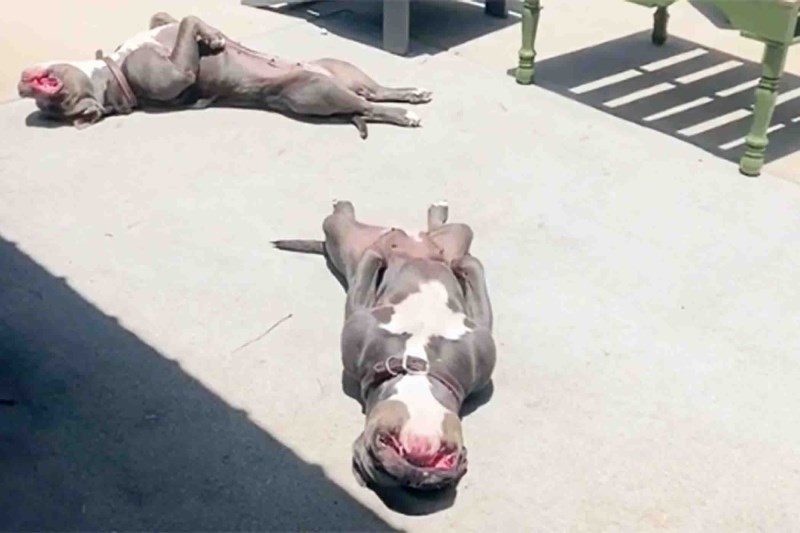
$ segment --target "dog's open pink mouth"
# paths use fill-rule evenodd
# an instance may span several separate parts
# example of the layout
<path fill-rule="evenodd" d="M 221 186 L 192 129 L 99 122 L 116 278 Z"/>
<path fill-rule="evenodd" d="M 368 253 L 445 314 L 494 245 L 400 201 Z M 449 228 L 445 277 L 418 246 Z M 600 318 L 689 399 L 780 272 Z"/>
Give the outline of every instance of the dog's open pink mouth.
<path fill-rule="evenodd" d="M 457 451 L 443 444 L 436 453 L 421 455 L 411 454 L 405 449 L 397 436 L 383 432 L 378 438 L 379 445 L 390 449 L 399 456 L 409 463 L 417 467 L 440 470 L 451 470 L 456 468 L 458 464 L 458 455 Z"/>
<path fill-rule="evenodd" d="M 63 86 L 63 83 L 57 78 L 51 75 L 46 71 L 39 69 L 32 69 L 22 73 L 22 81 L 26 84 L 33 90 L 38 93 L 48 95 L 53 95 L 59 92 Z"/>

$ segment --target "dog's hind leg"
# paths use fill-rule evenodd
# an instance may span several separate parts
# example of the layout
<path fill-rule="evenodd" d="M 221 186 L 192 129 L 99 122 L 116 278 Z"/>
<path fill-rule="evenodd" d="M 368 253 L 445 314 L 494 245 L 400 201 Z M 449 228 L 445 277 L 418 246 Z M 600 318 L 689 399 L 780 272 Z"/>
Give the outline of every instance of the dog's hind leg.
<path fill-rule="evenodd" d="M 408 87 L 404 88 L 392 88 L 381 85 L 356 66 L 342 60 L 326 58 L 311 62 L 325 69 L 345 87 L 349 90 L 370 101 L 377 102 L 399 102 L 415 104 L 426 103 L 432 101 L 432 93 L 426 89 Z"/>
<path fill-rule="evenodd" d="M 304 71 L 288 82 L 282 90 L 280 98 L 273 100 L 272 107 L 302 115 L 329 117 L 350 117 L 363 133 L 362 127 L 364 122 L 375 122 L 388 123 L 406 127 L 418 127 L 421 121 L 415 114 L 403 108 L 378 105 L 369 102 L 350 91 L 335 79 L 316 72 Z"/>
<path fill-rule="evenodd" d="M 448 263 L 466 256 L 469 252 L 473 238 L 473 231 L 469 225 L 461 223 L 450 223 L 439 226 L 428 233 L 430 237 L 442 251 L 443 259 Z"/>
<path fill-rule="evenodd" d="M 163 12 L 158 12 L 151 17 L 149 25 L 149 29 L 154 29 L 166 25 L 179 22 L 179 21 L 167 13 Z"/>
<path fill-rule="evenodd" d="M 372 105 L 360 115 L 368 122 L 388 123 L 404 127 L 421 127 L 421 119 L 416 113 L 399 107 L 379 105 Z"/>
<path fill-rule="evenodd" d="M 427 217 L 428 231 L 432 231 L 441 227 L 447 222 L 449 211 L 447 202 L 442 201 L 433 204 L 429 207 Z"/>

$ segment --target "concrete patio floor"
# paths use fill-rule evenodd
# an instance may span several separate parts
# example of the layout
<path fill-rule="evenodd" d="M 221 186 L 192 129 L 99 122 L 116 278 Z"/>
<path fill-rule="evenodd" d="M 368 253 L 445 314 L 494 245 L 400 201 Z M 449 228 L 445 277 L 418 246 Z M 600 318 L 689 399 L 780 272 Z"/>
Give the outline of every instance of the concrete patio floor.
<path fill-rule="evenodd" d="M 336 56 L 349 59 L 386 83 L 419 85 L 434 90 L 435 102 L 417 109 L 424 126 L 414 131 L 375 124 L 364 142 L 350 125 L 314 125 L 263 112 L 223 109 L 110 118 L 87 130 L 25 126 L 33 105 L 15 100 L 0 109 L 0 530 L 293 530 L 524 531 L 788 531 L 800 528 L 800 433 L 795 413 L 799 399 L 800 187 L 767 171 L 759 180 L 740 177 L 734 164 L 675 138 L 642 127 L 541 88 L 517 86 L 492 60 L 511 68 L 517 40 L 498 44 L 516 25 L 443 50 L 419 42 L 414 58 L 398 58 L 292 17 L 259 11 L 267 27 L 243 40 L 248 45 L 292 57 Z M 350 471 L 350 446 L 363 425 L 360 408 L 342 392 L 338 350 L 344 295 L 319 258 L 278 253 L 268 243 L 274 238 L 318 237 L 332 198 L 350 198 L 365 221 L 420 228 L 428 202 L 448 198 L 453 220 L 469 222 L 476 232 L 474 252 L 484 263 L 493 300 L 499 356 L 492 399 L 464 419 L 471 466 L 454 499 L 435 512 L 418 517 L 394 510 L 356 483 Z"/>

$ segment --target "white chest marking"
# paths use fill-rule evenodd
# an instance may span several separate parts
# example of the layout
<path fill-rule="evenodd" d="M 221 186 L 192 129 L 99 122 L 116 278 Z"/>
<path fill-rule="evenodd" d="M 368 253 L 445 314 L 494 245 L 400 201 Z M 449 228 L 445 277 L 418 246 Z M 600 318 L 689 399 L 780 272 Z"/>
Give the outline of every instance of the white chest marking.
<path fill-rule="evenodd" d="M 447 306 L 448 298 L 447 290 L 441 282 L 433 280 L 420 284 L 419 291 L 409 295 L 401 302 L 393 306 L 394 311 L 389 322 L 379 327 L 393 334 L 411 334 L 406 343 L 406 350 L 404 356 L 412 356 L 427 360 L 425 348 L 431 337 L 440 336 L 449 340 L 457 340 L 470 331 L 464 321 L 466 317 L 464 313 L 454 311 Z"/>
<path fill-rule="evenodd" d="M 159 34 L 169 27 L 169 25 L 165 25 L 137 34 L 123 43 L 111 54 L 108 55 L 117 62 L 132 52 L 146 45 L 161 45 L 156 38 Z"/>
<path fill-rule="evenodd" d="M 395 393 L 388 399 L 402 402 L 406 407 L 409 413 L 409 424 L 401 430 L 400 438 L 403 443 L 406 439 L 406 433 L 440 438 L 442 433 L 442 424 L 448 411 L 445 407 L 440 404 L 431 391 L 430 382 L 425 375 L 404 375 L 395 385 Z M 438 442 L 434 445 L 438 447 Z"/>
<path fill-rule="evenodd" d="M 107 67 L 104 62 L 100 60 L 72 61 L 64 60 L 57 60 L 37 64 L 38 67 L 46 68 L 52 65 L 59 64 L 66 64 L 79 69 L 91 79 L 94 73 Z"/>

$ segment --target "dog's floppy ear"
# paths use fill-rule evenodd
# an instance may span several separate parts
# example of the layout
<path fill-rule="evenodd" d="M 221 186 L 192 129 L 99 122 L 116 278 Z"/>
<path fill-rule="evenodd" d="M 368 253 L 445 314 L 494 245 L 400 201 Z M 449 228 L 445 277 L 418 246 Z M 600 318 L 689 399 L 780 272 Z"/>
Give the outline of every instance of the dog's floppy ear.
<path fill-rule="evenodd" d="M 96 123 L 104 117 L 104 109 L 97 101 L 92 98 L 84 98 L 76 104 L 70 114 L 74 126 L 78 129 L 83 129 Z"/>

